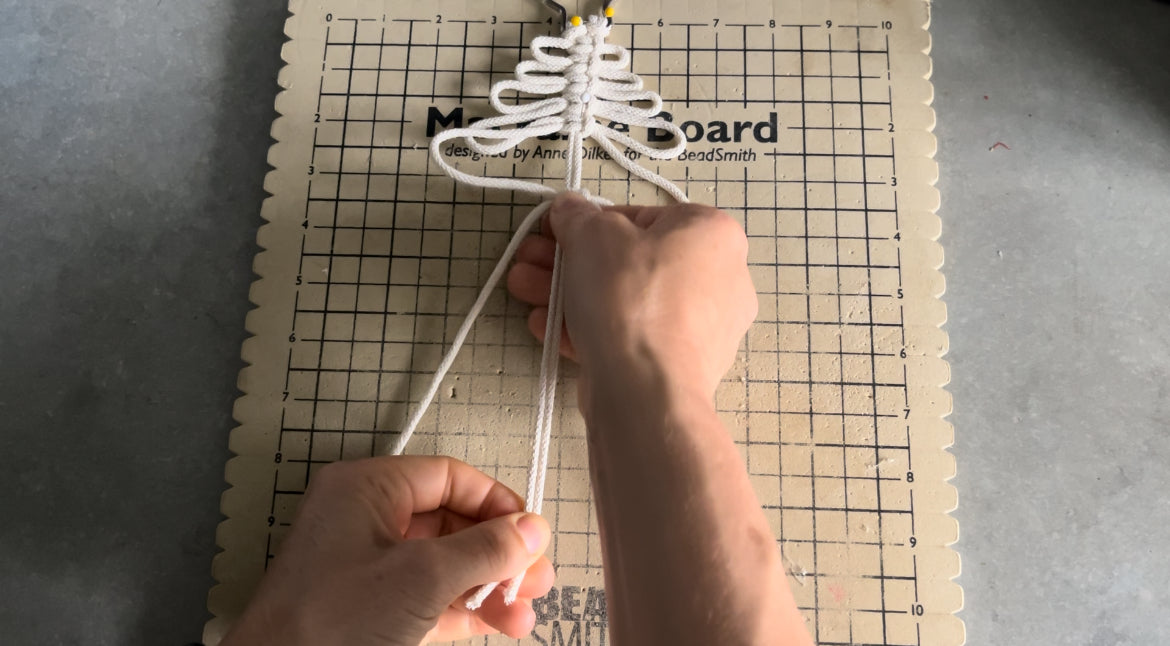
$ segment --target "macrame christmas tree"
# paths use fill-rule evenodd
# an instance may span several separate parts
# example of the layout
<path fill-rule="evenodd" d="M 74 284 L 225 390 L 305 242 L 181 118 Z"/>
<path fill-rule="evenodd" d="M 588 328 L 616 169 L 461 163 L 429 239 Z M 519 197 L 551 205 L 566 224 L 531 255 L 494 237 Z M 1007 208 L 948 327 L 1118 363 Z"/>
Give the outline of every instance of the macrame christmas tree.
<path fill-rule="evenodd" d="M 645 89 L 639 76 L 625 69 L 630 63 L 629 52 L 622 46 L 605 41 L 610 32 L 610 20 L 600 15 L 583 20 L 576 16 L 560 36 L 538 36 L 531 43 L 532 59 L 517 64 L 515 78 L 495 82 L 488 97 L 498 115 L 484 119 L 469 127 L 446 130 L 432 138 L 431 157 L 449 177 L 470 185 L 551 196 L 564 190 L 575 191 L 596 204 L 610 206 L 611 202 L 580 188 L 586 140 L 592 140 L 616 162 L 633 175 L 659 186 L 679 202 L 688 202 L 686 195 L 672 182 L 627 158 L 627 150 L 659 161 L 679 156 L 687 141 L 678 128 L 660 116 L 662 100 L 658 93 Z M 503 154 L 530 139 L 558 134 L 566 141 L 565 185 L 559 187 L 508 177 L 485 177 L 468 174 L 452 166 L 441 154 L 442 143 L 462 137 L 470 149 L 484 156 Z M 548 318 L 542 355 L 536 425 L 526 499 L 526 510 L 538 514 L 542 510 L 554 406 L 563 315 L 560 250 L 556 247 Z M 523 219 L 456 334 L 420 402 L 391 451 L 395 454 L 403 453 L 465 341 L 477 317 L 506 270 L 520 243 L 548 210 L 552 199 L 540 203 Z M 670 132 L 674 143 L 670 148 L 654 148 L 627 135 L 630 126 Z M 468 609 L 477 609 L 500 583 L 491 583 L 480 588 L 467 602 Z M 502 101 L 503 92 L 544 98 L 514 105 Z M 523 574 L 509 583 L 504 598 L 509 605 L 515 600 Z M 609 123 L 625 125 L 624 129 L 609 128 Z"/>

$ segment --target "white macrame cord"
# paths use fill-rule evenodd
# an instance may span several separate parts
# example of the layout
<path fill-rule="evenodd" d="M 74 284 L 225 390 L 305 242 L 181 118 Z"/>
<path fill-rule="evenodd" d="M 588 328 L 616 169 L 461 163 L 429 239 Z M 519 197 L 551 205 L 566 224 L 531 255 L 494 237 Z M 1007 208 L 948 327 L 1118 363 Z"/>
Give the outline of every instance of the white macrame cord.
<path fill-rule="evenodd" d="M 605 17 L 595 16 L 566 29 L 561 36 L 538 36 L 531 42 L 532 59 L 517 64 L 515 78 L 499 81 L 489 91 L 490 104 L 500 115 L 478 121 L 470 127 L 449 129 L 434 136 L 430 146 L 431 157 L 449 177 L 470 185 L 544 195 L 555 195 L 558 191 L 550 186 L 520 179 L 471 175 L 454 167 L 440 154 L 443 142 L 462 137 L 469 148 L 482 155 L 500 155 L 535 137 L 559 134 L 567 139 L 565 189 L 578 192 L 598 206 L 612 203 L 581 189 L 584 142 L 590 139 L 630 173 L 661 188 L 679 202 L 688 202 L 686 195 L 675 184 L 629 159 L 621 148 L 661 161 L 679 156 L 687 141 L 678 127 L 659 116 L 663 101 L 654 91 L 643 89 L 640 77 L 625 69 L 631 60 L 627 49 L 605 40 L 610 30 Z M 549 310 L 542 353 L 536 425 L 526 499 L 526 511 L 541 514 L 554 412 L 563 312 L 561 273 L 561 248 L 555 251 Z M 392 449 L 394 455 L 402 454 L 438 391 L 477 318 L 502 277 L 521 243 L 551 206 L 551 198 L 539 204 L 523 219 L 456 333 L 423 396 Z M 654 148 L 598 121 L 669 131 L 675 144 L 668 148 Z M 477 609 L 498 585 L 498 581 L 482 586 L 465 604 L 471 610 Z M 547 97 L 520 105 L 505 104 L 500 95 L 506 92 Z M 524 574 L 512 579 L 505 592 L 505 602 L 514 603 Z M 636 107 L 634 103 L 648 103 L 648 107 Z"/>

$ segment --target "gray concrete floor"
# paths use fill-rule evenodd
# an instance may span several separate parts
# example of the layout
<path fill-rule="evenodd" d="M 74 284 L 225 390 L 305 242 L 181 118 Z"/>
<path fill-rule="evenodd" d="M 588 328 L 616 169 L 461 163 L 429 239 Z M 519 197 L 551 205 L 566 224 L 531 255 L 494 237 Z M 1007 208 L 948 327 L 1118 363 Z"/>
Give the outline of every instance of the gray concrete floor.
<path fill-rule="evenodd" d="M 274 94 L 285 2 L 140 0 L 0 2 L 0 466 L 0 642 L 7 644 L 178 644 L 198 638 L 203 620 L 234 387 Z M 963 541 L 965 612 L 971 644 L 1155 644 L 1170 641 L 1170 564 L 1164 531 L 1170 527 L 1170 251 L 1170 6 L 1149 0 L 937 0 L 933 32 L 952 368 Z"/>

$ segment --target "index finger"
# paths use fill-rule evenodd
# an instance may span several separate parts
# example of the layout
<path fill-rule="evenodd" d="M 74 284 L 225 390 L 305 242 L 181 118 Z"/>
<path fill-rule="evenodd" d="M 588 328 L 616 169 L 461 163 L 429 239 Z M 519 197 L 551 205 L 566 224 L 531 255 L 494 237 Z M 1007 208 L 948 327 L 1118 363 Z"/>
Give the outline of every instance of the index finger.
<path fill-rule="evenodd" d="M 364 460 L 371 468 L 371 479 L 387 498 L 398 499 L 399 503 L 394 505 L 397 520 L 409 522 L 410 515 L 432 511 L 442 508 L 475 520 L 485 520 L 523 510 L 523 502 L 519 495 L 503 484 L 464 462 L 446 456 L 392 456 Z"/>
<path fill-rule="evenodd" d="M 634 205 L 610 205 L 600 207 L 601 211 L 615 212 L 624 216 L 637 226 L 644 229 L 650 226 L 661 217 L 663 209 L 670 207 Z M 543 237 L 555 240 L 549 220 L 551 212 L 547 213 L 541 218 L 540 232 Z"/>
<path fill-rule="evenodd" d="M 639 228 L 644 229 L 648 228 L 662 216 L 664 207 L 656 206 L 634 205 L 614 205 L 610 206 L 602 207 L 602 211 L 609 211 L 618 213 L 629 219 L 633 224 Z"/>
<path fill-rule="evenodd" d="M 682 203 L 670 205 L 617 205 L 602 207 L 602 211 L 611 211 L 619 213 L 627 217 L 639 228 L 648 229 L 664 217 L 681 218 L 697 215 L 711 209 L 694 203 Z"/>

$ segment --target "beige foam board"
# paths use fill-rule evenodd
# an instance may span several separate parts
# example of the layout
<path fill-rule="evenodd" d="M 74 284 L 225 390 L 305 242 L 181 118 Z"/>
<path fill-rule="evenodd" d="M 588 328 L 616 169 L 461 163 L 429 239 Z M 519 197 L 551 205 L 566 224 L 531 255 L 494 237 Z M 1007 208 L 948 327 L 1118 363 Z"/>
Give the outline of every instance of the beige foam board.
<path fill-rule="evenodd" d="M 930 74 L 929 3 L 916 0 L 619 2 L 612 39 L 633 50 L 633 70 L 664 97 L 665 107 L 693 140 L 685 158 L 650 164 L 698 200 L 725 209 L 745 225 L 761 312 L 717 395 L 717 408 L 740 449 L 778 541 L 810 630 L 819 643 L 954 646 L 963 643 L 956 539 L 954 474 L 945 353 L 942 261 Z M 500 191 L 457 186 L 428 160 L 428 130 L 491 113 L 485 97 L 491 83 L 511 74 L 533 36 L 556 30 L 539 2 L 292 0 L 268 174 L 250 314 L 233 429 L 219 532 L 205 643 L 215 645 L 243 608 L 279 545 L 312 472 L 330 461 L 385 453 L 515 226 L 536 200 Z M 540 355 L 525 326 L 526 308 L 495 293 L 407 452 L 451 454 L 524 491 Z M 544 510 L 556 533 L 549 551 L 559 575 L 553 594 L 535 604 L 540 621 L 526 644 L 607 644 L 600 550 L 588 483 L 584 427 L 575 409 L 572 366 L 562 380 Z M 563 163 L 553 156 L 562 142 L 538 140 L 503 159 L 456 158 L 469 173 L 539 176 L 556 187 Z M 591 158 L 585 169 L 585 188 L 621 203 L 667 202 L 654 187 L 634 182 L 615 165 Z"/>

